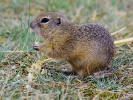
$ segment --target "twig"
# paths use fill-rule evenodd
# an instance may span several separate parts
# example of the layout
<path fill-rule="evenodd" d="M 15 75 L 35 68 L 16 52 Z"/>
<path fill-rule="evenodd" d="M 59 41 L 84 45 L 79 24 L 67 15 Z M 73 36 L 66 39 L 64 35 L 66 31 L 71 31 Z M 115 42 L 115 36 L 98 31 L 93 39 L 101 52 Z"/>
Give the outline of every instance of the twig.
<path fill-rule="evenodd" d="M 120 32 L 125 30 L 127 28 L 125 27 L 115 32 L 111 33 L 111 35 L 114 35 Z"/>
<path fill-rule="evenodd" d="M 115 46 L 116 45 L 121 44 L 129 42 L 133 42 L 133 38 L 127 38 L 129 39 L 125 39 L 114 41 Z"/>

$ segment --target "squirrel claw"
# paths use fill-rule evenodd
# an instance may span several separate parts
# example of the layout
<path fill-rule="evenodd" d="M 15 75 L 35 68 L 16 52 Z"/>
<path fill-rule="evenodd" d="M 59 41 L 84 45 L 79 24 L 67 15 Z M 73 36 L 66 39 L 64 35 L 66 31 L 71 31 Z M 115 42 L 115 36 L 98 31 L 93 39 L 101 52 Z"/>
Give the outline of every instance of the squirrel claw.
<path fill-rule="evenodd" d="M 37 51 L 39 51 L 39 49 L 37 45 L 33 44 L 33 49 Z"/>

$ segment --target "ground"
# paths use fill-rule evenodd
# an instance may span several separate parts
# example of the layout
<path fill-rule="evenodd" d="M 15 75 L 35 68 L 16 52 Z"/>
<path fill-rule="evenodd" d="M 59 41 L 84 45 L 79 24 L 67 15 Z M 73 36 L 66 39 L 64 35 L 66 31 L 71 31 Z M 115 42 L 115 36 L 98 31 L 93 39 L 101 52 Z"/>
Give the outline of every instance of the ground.
<path fill-rule="evenodd" d="M 73 23 L 81 24 L 89 22 L 98 23 L 102 25 L 107 28 L 113 37 L 114 41 L 127 38 L 133 37 L 133 9 L 133 1 L 129 0 L 65 0 L 67 1 L 61 0 L 0 0 L 0 99 L 5 100 L 13 100 L 18 99 L 23 100 L 36 100 L 40 99 L 51 100 L 65 100 L 63 99 L 72 100 L 106 100 L 113 100 L 117 99 L 122 100 L 129 100 L 133 99 L 133 43 L 131 42 L 115 46 L 115 55 L 113 60 L 110 65 L 111 68 L 115 70 L 114 74 L 109 77 L 104 77 L 96 78 L 89 76 L 85 79 L 83 81 L 79 80 L 75 77 L 67 76 L 62 73 L 51 70 L 54 68 L 58 68 L 68 66 L 68 63 L 64 61 L 56 61 L 53 59 L 47 57 L 43 54 L 34 50 L 33 50 L 32 46 L 35 41 L 43 42 L 42 41 L 41 37 L 35 35 L 32 31 L 29 26 L 30 21 L 41 12 L 46 11 L 58 11 L 66 14 L 66 15 Z M 35 72 L 30 68 L 34 66 L 40 66 L 44 68 L 39 72 L 35 71 Z M 50 69 L 45 69 L 46 66 Z M 43 61 L 43 63 L 39 63 Z"/>

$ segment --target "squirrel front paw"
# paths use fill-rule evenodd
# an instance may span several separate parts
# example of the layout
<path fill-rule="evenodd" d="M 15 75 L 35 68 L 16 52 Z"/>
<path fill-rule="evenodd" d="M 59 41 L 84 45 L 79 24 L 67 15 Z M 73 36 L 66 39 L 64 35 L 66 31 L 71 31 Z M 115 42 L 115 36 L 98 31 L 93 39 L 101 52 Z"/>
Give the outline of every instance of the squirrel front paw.
<path fill-rule="evenodd" d="M 33 49 L 37 51 L 39 51 L 39 44 L 38 43 L 34 43 L 33 45 Z"/>

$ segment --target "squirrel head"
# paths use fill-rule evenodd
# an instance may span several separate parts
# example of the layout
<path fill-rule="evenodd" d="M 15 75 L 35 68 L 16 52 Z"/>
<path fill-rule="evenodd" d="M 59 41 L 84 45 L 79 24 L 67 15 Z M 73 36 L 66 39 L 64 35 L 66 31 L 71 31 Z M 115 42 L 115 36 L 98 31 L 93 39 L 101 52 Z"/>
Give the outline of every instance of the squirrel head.
<path fill-rule="evenodd" d="M 45 12 L 41 14 L 34 19 L 30 24 L 30 26 L 35 33 L 40 34 L 43 38 L 47 38 L 53 34 L 55 33 L 62 32 L 65 28 L 66 30 L 66 26 L 70 26 L 65 24 L 70 24 L 70 22 L 64 14 L 57 12 Z"/>

